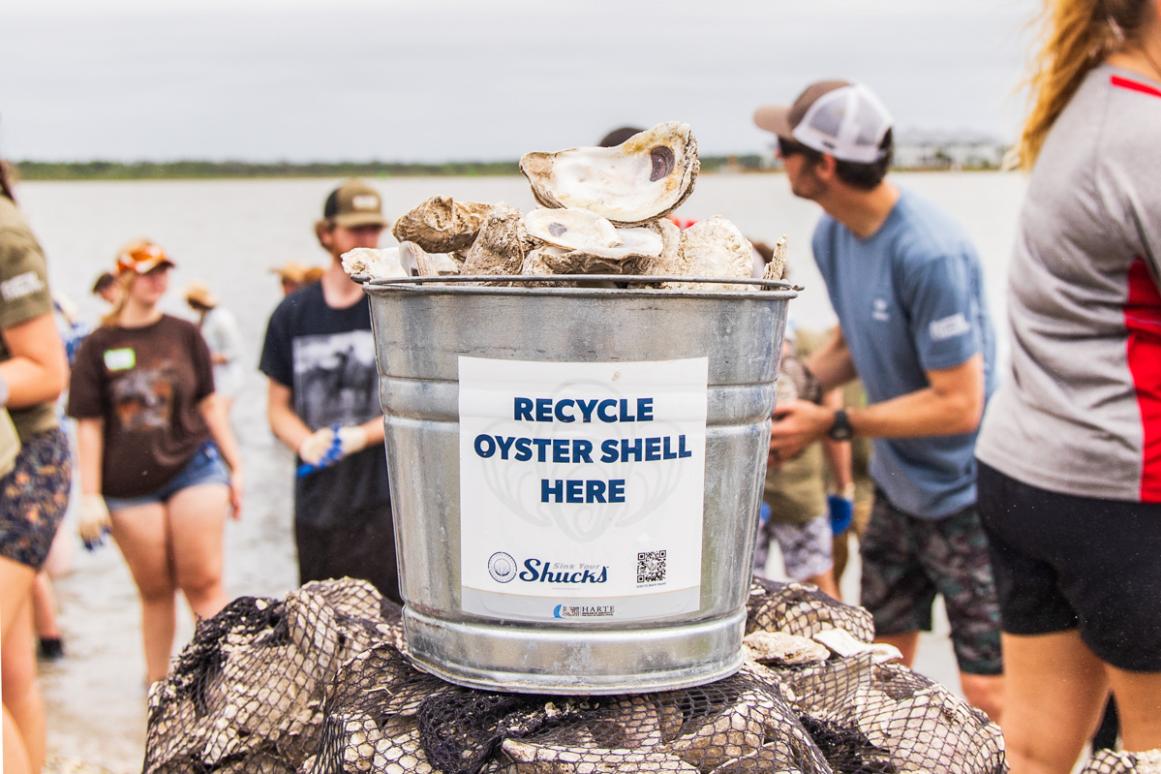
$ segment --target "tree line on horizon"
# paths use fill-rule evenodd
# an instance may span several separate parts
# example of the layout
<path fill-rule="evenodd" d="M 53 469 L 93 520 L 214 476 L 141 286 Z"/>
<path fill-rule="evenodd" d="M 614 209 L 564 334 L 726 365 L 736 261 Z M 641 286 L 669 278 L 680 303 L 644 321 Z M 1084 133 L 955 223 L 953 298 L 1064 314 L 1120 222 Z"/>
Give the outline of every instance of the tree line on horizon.
<path fill-rule="evenodd" d="M 368 161 L 361 162 L 265 162 L 192 160 L 119 162 L 103 160 L 54 162 L 26 160 L 15 162 L 21 178 L 27 180 L 128 180 L 151 179 L 339 177 L 492 176 L 517 175 L 519 170 L 518 161 L 478 161 L 433 163 Z M 758 153 L 732 156 L 702 156 L 701 163 L 703 171 L 758 171 L 768 166 L 766 159 Z"/>

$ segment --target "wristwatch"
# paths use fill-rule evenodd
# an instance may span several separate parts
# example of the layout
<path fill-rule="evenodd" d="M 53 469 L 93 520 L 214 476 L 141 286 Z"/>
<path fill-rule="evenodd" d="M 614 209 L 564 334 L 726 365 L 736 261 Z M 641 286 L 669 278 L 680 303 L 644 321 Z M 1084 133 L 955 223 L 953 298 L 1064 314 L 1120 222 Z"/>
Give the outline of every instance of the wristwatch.
<path fill-rule="evenodd" d="M 850 440 L 854 435 L 854 430 L 844 409 L 838 409 L 835 413 L 834 421 L 827 432 L 828 437 L 833 440 L 842 441 Z"/>

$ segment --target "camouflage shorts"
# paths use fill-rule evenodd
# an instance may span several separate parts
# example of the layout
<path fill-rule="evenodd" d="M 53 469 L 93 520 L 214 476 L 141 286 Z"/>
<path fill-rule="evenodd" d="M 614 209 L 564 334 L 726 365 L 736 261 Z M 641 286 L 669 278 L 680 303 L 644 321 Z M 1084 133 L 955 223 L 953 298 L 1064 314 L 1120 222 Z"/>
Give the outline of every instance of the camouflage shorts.
<path fill-rule="evenodd" d="M 60 430 L 52 430 L 34 436 L 24 443 L 12 471 L 0 480 L 0 555 L 36 569 L 43 565 L 67 506 L 71 476 L 70 459 L 67 438 Z"/>
<path fill-rule="evenodd" d="M 951 628 L 951 637 L 961 673 L 992 675 L 1002 673 L 999 608 L 985 534 L 974 506 L 939 520 L 920 519 L 897 510 L 881 492 L 877 491 L 871 519 L 861 545 L 862 562 L 861 602 L 874 616 L 877 635 L 891 635 L 931 628 L 931 608 L 936 594 L 942 594 Z"/>

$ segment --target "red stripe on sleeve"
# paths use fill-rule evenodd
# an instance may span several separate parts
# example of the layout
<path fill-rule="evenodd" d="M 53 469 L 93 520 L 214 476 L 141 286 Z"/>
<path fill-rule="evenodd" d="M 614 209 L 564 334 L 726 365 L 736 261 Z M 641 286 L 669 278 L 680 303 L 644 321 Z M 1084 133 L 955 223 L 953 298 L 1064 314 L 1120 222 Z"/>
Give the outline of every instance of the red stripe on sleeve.
<path fill-rule="evenodd" d="M 1123 88 L 1145 94 L 1161 98 L 1161 90 L 1150 85 L 1116 75 L 1110 77 L 1110 83 L 1115 87 Z"/>
<path fill-rule="evenodd" d="M 1124 320 L 1127 331 L 1127 359 L 1135 390 L 1142 421 L 1143 439 L 1140 499 L 1146 502 L 1161 502 L 1161 294 L 1152 279 L 1142 258 L 1136 257 L 1130 266 L 1128 274 L 1128 296 L 1124 309 Z"/>

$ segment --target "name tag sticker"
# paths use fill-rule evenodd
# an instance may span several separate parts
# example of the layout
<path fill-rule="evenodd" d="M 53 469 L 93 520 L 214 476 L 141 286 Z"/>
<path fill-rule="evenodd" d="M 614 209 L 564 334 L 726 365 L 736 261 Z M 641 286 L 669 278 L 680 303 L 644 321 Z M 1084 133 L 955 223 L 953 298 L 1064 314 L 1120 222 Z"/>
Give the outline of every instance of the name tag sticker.
<path fill-rule="evenodd" d="M 136 364 L 135 350 L 131 348 L 122 348 L 118 349 L 105 350 L 103 357 L 105 366 L 111 371 L 122 371 L 134 368 Z"/>

